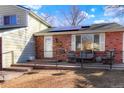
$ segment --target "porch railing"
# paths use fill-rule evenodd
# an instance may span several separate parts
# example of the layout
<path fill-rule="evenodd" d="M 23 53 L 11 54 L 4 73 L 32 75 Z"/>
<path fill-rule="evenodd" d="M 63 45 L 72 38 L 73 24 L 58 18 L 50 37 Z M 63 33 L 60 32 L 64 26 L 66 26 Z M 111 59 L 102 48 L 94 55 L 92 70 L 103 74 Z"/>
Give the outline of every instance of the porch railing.
<path fill-rule="evenodd" d="M 53 55 L 52 59 L 53 58 L 57 60 L 56 63 L 56 67 L 58 67 L 59 63 L 58 65 L 59 61 L 62 61 L 63 59 L 66 60 L 68 58 L 67 55 L 69 51 L 43 51 L 41 52 L 45 53 L 46 52 L 51 53 L 52 52 Z M 115 51 L 114 54 L 114 60 L 115 62 L 113 63 L 122 63 L 124 60 L 123 61 L 124 55 L 124 51 Z M 101 57 L 105 55 L 106 51 L 93 51 L 95 52 L 95 56 L 96 58 Z M 80 57 L 80 51 L 74 51 L 78 57 L 79 55 Z M 110 65 L 110 69 L 112 69 L 112 65 Z M 82 65 L 82 64 L 81 63 L 81 65 Z"/>

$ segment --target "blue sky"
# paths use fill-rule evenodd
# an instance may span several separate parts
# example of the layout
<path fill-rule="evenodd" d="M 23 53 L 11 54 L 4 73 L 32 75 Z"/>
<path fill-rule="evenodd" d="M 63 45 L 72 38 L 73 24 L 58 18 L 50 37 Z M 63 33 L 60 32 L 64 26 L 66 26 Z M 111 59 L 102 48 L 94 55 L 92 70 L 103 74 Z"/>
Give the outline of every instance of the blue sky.
<path fill-rule="evenodd" d="M 96 23 L 103 23 L 110 22 L 114 22 L 122 24 L 121 20 L 119 20 L 121 19 L 117 17 L 113 17 L 114 10 L 110 11 L 109 11 L 105 9 L 105 5 L 79 5 L 78 7 L 80 8 L 81 12 L 82 12 L 86 13 L 88 17 L 83 21 L 81 25 L 90 25 Z M 59 19 L 64 20 L 63 15 L 61 14 L 62 12 L 60 11 L 63 11 L 68 12 L 71 6 L 69 5 L 28 5 L 30 6 L 25 6 L 29 8 L 30 8 L 36 13 L 41 16 L 45 16 L 45 14 L 48 14 L 52 17 L 50 18 L 55 18 L 55 20 Z M 56 26 L 61 26 L 59 25 L 57 24 L 61 24 L 61 22 L 57 21 L 53 24 Z"/>
<path fill-rule="evenodd" d="M 93 15 L 96 16 L 85 20 L 84 23 L 86 25 L 92 24 L 94 20 L 95 21 L 97 19 L 101 19 L 103 16 L 103 7 L 105 6 L 79 6 L 79 8 L 83 11 L 87 11 L 89 15 Z M 56 6 L 43 6 L 41 10 L 40 9 L 39 14 L 41 12 L 46 13 L 50 13 L 51 15 L 61 17 L 61 11 L 69 11 L 70 6 L 64 6 L 66 5 L 61 6 L 63 5 L 59 6 L 60 5 Z"/>

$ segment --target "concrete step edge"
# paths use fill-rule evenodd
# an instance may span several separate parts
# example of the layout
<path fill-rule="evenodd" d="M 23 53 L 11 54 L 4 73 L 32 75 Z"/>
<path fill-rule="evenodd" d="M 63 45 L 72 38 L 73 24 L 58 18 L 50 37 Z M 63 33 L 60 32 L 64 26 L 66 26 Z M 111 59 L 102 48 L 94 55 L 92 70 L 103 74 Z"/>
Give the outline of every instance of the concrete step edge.
<path fill-rule="evenodd" d="M 8 71 L 16 71 L 20 72 L 31 71 L 33 68 L 19 67 L 10 67 L 8 68 L 3 68 L 3 70 Z"/>

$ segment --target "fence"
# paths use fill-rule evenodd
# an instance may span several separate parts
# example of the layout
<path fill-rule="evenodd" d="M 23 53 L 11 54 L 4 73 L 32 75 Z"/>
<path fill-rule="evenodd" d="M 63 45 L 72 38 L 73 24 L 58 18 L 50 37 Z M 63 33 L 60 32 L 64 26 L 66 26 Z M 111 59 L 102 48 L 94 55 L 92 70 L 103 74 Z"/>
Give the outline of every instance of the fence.
<path fill-rule="evenodd" d="M 45 57 L 43 54 L 42 57 L 40 58 L 52 58 L 60 60 L 67 60 L 67 56 L 69 51 L 62 51 L 64 50 L 60 51 L 42 51 L 42 54 L 46 53 L 47 52 L 47 54 L 52 54 L 52 56 L 50 57 Z M 114 54 L 115 55 L 114 60 L 115 58 L 116 63 L 123 63 L 124 53 L 124 51 L 115 51 Z M 105 55 L 106 53 L 106 51 L 94 51 L 95 55 L 95 57 L 100 57 Z M 80 56 L 80 52 L 82 51 L 74 51 L 78 57 Z M 41 55 L 40 54 L 40 56 L 41 56 Z"/>
<path fill-rule="evenodd" d="M 122 63 L 123 61 L 124 54 L 123 56 L 124 52 L 124 51 L 114 51 L 114 53 L 113 51 L 114 55 L 112 59 L 108 58 L 110 59 L 104 59 L 106 61 L 110 61 L 106 63 L 109 63 L 110 67 L 111 70 L 112 68 L 112 64 L 115 63 Z M 56 65 L 57 66 L 58 66 L 58 62 L 64 60 L 68 59 L 68 55 L 69 51 L 65 51 L 61 50 L 63 51 L 41 51 L 44 53 L 46 52 L 50 53 L 48 52 L 53 53 L 53 57 L 51 58 L 55 58 L 57 60 Z M 94 52 L 95 62 L 98 60 L 96 59 L 101 57 L 101 60 L 103 60 L 103 57 L 106 55 L 107 57 L 108 54 L 105 54 L 109 51 L 92 51 Z M 80 52 L 82 51 L 72 51 L 77 55 L 75 56 L 79 59 L 77 60 L 80 61 L 79 57 L 80 58 Z M 81 66 L 83 65 L 81 61 Z M 80 59 L 83 60 L 82 59 L 84 60 L 85 58 Z M 93 63 L 92 61 L 91 63 Z"/>

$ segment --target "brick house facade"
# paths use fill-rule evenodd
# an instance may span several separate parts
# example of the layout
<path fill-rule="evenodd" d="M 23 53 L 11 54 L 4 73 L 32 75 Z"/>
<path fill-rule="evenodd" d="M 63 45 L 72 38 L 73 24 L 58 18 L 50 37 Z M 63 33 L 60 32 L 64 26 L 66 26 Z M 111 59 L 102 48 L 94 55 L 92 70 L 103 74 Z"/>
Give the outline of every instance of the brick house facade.
<path fill-rule="evenodd" d="M 66 50 L 70 50 L 71 46 L 71 35 L 57 35 L 53 36 L 53 58 L 57 58 L 64 59 L 65 61 L 66 57 L 66 54 L 63 53 L 62 56 L 60 53 L 59 55 L 58 49 L 59 51 L 60 47 L 64 48 Z M 35 42 L 36 50 L 35 48 L 36 52 L 36 58 L 39 59 L 44 58 L 44 36 L 36 36 L 35 38 Z M 56 40 L 57 38 L 58 42 L 61 42 L 61 45 L 59 46 L 56 45 Z"/>
<path fill-rule="evenodd" d="M 122 59 L 123 54 L 122 56 L 123 46 L 123 32 L 106 32 L 105 35 L 105 50 L 108 50 L 113 48 L 116 49 L 116 55 L 115 57 L 116 63 L 122 63 L 122 61 L 123 57 Z M 59 50 L 59 49 L 61 45 L 61 48 L 63 48 L 67 51 L 71 50 L 71 34 L 64 34 L 62 35 L 52 35 L 53 39 L 53 52 L 54 50 L 53 54 L 53 58 L 58 58 L 62 60 L 67 60 L 66 55 L 66 53 L 60 54 L 57 52 L 55 51 Z M 43 45 L 44 47 L 43 43 L 44 45 L 44 36 L 35 36 L 35 38 L 36 42 L 35 40 L 36 48 L 36 57 L 39 58 L 44 58 L 43 52 L 44 50 Z M 57 39 L 57 42 L 61 42 L 62 44 L 59 46 L 56 46 L 56 41 Z M 104 51 L 97 51 L 98 55 L 103 54 Z"/>
<path fill-rule="evenodd" d="M 121 63 L 123 58 L 122 58 L 123 44 L 123 32 L 107 32 L 106 34 L 105 45 L 105 49 L 108 50 L 112 48 L 114 48 L 116 50 L 116 54 L 115 59 L 117 63 Z"/>

